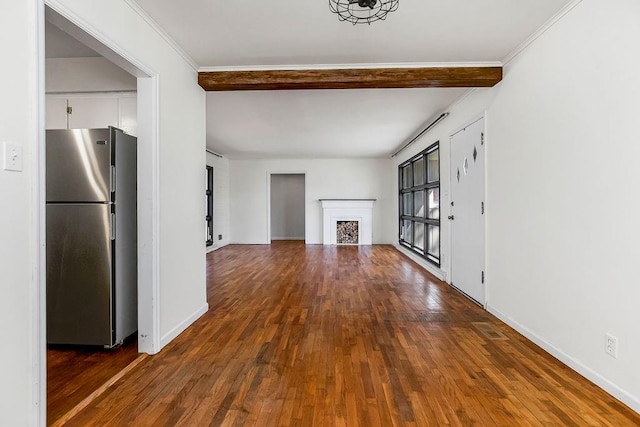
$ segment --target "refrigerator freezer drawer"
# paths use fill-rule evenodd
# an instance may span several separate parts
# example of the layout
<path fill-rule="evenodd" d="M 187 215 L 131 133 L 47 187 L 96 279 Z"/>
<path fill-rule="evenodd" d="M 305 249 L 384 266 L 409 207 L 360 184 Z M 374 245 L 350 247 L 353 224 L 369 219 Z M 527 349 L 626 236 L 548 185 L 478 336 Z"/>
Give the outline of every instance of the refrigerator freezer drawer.
<path fill-rule="evenodd" d="M 67 344 L 113 346 L 112 282 L 113 256 L 110 225 L 111 215 L 111 204 L 46 204 L 47 253 L 47 342 L 54 344 Z"/>

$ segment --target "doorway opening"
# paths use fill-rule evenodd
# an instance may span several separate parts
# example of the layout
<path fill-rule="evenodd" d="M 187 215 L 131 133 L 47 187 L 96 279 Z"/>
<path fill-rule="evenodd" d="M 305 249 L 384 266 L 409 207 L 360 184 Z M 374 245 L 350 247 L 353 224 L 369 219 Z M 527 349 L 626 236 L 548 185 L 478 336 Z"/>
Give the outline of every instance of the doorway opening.
<path fill-rule="evenodd" d="M 41 254 L 39 282 L 40 308 L 38 325 L 39 347 L 38 363 L 40 418 L 50 423 L 59 422 L 114 376 L 139 359 L 139 353 L 156 353 L 160 347 L 158 307 L 156 303 L 158 291 L 158 246 L 153 236 L 158 236 L 157 140 L 158 118 L 158 76 L 112 41 L 107 39 L 64 6 L 45 0 L 40 28 L 45 44 L 40 48 L 41 90 L 39 97 L 40 110 L 44 115 L 38 148 L 40 158 L 39 179 L 39 205 Z M 129 205 L 137 205 L 132 214 L 138 230 L 129 232 L 137 242 L 129 246 L 139 261 L 132 269 L 133 281 L 133 294 L 137 294 L 137 301 L 129 300 L 137 312 L 132 320 L 137 327 L 130 337 L 118 337 L 115 341 L 117 346 L 108 351 L 97 346 L 60 345 L 64 340 L 48 346 L 47 327 L 47 305 L 44 301 L 47 294 L 47 264 L 52 265 L 46 254 L 52 244 L 48 226 L 47 209 L 46 130 L 105 128 L 109 126 L 125 131 L 117 133 L 127 140 L 138 138 L 131 155 L 113 154 L 114 159 L 121 158 L 120 165 L 131 164 L 132 180 L 137 183 L 137 192 Z M 123 238 L 113 246 L 122 253 Z M 117 311 L 113 316 L 118 321 Z"/>
<path fill-rule="evenodd" d="M 305 207 L 306 203 L 305 188 L 305 174 L 293 173 L 275 173 L 270 175 L 270 241 L 290 240 L 305 241 Z"/>

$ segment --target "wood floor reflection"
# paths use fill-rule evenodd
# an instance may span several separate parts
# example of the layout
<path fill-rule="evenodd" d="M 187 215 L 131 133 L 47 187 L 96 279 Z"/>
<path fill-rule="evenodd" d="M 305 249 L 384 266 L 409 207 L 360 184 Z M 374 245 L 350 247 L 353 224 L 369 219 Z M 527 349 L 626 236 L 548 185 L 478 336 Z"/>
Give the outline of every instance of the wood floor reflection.
<path fill-rule="evenodd" d="M 425 426 L 456 425 L 508 426 L 525 425 L 640 425 L 640 416 L 547 354 L 389 246 L 357 247 L 306 246 L 297 242 L 279 242 L 269 246 L 229 246 L 207 255 L 209 311 L 158 355 L 145 360 L 72 420 L 68 425 L 183 425 L 187 426 L 218 425 L 381 426 L 402 425 Z"/>
<path fill-rule="evenodd" d="M 129 338 L 120 346 L 109 350 L 96 347 L 50 345 L 47 351 L 47 424 L 52 425 L 69 411 L 97 390 L 119 372 L 123 370 L 139 356 L 137 349 L 137 340 L 134 336 Z"/>

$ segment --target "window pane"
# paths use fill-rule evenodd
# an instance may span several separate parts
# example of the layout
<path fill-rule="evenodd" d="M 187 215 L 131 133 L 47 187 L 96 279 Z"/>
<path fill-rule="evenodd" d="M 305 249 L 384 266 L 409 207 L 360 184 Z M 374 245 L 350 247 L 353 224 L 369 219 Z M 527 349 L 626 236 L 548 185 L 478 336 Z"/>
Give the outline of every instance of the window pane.
<path fill-rule="evenodd" d="M 433 256 L 439 259 L 440 255 L 440 239 L 439 226 L 428 225 L 428 254 Z"/>
<path fill-rule="evenodd" d="M 412 194 L 414 194 L 414 216 L 419 217 L 424 217 L 425 215 L 424 196 L 424 191 L 420 190 L 421 191 L 416 191 Z"/>
<path fill-rule="evenodd" d="M 416 156 L 412 160 L 399 166 L 399 241 L 404 245 L 430 262 L 439 264 L 440 258 L 440 189 L 439 185 L 440 177 L 440 161 L 438 143 Z"/>
<path fill-rule="evenodd" d="M 414 225 L 415 229 L 415 233 L 414 246 L 422 251 L 424 251 L 424 241 L 425 224 L 419 222 L 415 222 Z"/>
<path fill-rule="evenodd" d="M 413 186 L 417 186 L 425 184 L 424 183 L 424 157 L 419 157 L 421 158 L 417 160 L 413 163 L 413 167 L 414 179 Z"/>
<path fill-rule="evenodd" d="M 404 223 L 404 236 L 403 240 L 411 245 L 412 241 L 412 221 L 405 220 Z"/>
<path fill-rule="evenodd" d="M 439 219 L 440 215 L 439 204 L 440 204 L 439 197 L 439 188 L 428 189 L 428 219 Z"/>
<path fill-rule="evenodd" d="M 428 175 L 428 183 L 439 181 L 439 150 L 437 149 L 427 155 Z"/>
<path fill-rule="evenodd" d="M 405 193 L 403 196 L 403 215 L 410 216 L 412 216 L 412 207 L 411 209 L 412 203 L 412 194 L 410 193 Z"/>
<path fill-rule="evenodd" d="M 410 188 L 412 185 L 412 169 L 410 164 L 404 167 L 403 168 L 403 188 Z"/>

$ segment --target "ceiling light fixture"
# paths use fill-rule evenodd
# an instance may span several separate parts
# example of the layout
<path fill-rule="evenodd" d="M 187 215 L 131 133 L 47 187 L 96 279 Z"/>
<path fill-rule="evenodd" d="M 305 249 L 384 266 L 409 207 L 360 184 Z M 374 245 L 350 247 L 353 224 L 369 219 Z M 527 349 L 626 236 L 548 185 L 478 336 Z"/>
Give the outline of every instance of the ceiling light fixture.
<path fill-rule="evenodd" d="M 388 13 L 398 10 L 399 0 L 329 0 L 330 11 L 337 14 L 340 21 L 347 21 L 353 24 L 370 24 L 376 21 L 385 19 Z"/>

